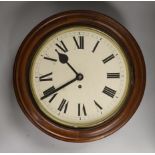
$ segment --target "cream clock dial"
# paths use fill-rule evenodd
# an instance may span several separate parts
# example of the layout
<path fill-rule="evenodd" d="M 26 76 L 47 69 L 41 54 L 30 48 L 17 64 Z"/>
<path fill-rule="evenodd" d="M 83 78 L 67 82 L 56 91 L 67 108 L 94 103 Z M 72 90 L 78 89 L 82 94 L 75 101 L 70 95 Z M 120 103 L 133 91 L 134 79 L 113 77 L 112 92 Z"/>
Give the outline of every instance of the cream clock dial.
<path fill-rule="evenodd" d="M 113 116 L 117 112 L 124 102 L 127 92 L 128 94 L 129 76 L 129 70 L 127 61 L 120 46 L 108 35 L 100 31 L 93 28 L 76 26 L 74 27 L 64 29 L 48 37 L 41 45 L 36 52 L 35 56 L 33 58 L 30 70 L 30 86 L 35 100 L 41 110 L 51 119 L 64 125 L 75 127 L 90 127 L 101 123 Z"/>

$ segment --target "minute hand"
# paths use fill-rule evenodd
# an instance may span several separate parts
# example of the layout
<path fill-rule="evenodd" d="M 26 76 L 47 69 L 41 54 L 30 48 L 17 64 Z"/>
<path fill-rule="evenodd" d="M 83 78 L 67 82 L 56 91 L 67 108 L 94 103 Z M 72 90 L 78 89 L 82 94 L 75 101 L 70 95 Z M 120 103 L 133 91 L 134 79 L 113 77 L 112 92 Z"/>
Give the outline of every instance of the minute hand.
<path fill-rule="evenodd" d="M 49 93 L 45 95 L 42 97 L 41 96 L 41 100 L 42 100 L 55 93 L 65 87 L 69 85 L 77 80 L 77 77 L 75 77 L 75 78 L 68 82 L 64 84 L 56 89 L 55 89 Z"/>

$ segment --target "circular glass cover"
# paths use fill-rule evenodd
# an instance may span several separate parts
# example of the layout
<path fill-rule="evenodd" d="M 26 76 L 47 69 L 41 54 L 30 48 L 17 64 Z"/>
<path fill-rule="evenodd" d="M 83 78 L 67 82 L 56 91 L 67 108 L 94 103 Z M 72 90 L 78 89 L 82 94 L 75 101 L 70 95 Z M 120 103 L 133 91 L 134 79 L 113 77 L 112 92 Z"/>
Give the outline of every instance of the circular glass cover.
<path fill-rule="evenodd" d="M 94 126 L 103 122 L 115 114 L 121 108 L 128 93 L 129 79 L 129 67 L 123 51 L 115 40 L 105 33 L 93 28 L 88 27 L 74 26 L 76 27 L 64 29 L 48 37 L 40 46 L 37 50 L 32 62 L 30 69 L 30 85 L 33 96 L 37 104 L 42 111 L 44 113 L 53 120 L 61 124 L 77 128 L 80 127 L 84 128 Z"/>

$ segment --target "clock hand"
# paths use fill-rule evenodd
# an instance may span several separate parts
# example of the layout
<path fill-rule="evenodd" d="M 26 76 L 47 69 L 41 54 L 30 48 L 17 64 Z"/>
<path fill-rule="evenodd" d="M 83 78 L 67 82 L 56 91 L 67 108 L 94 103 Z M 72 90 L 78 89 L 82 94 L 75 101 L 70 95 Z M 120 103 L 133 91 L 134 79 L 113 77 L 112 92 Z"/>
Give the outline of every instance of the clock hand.
<path fill-rule="evenodd" d="M 77 76 L 75 78 L 68 82 L 64 84 L 56 89 L 52 90 L 51 88 L 51 91 L 46 94 L 45 95 L 41 97 L 41 101 L 42 100 L 55 93 L 65 87 L 76 81 L 81 81 L 83 79 L 83 75 L 79 73 L 78 75 L 77 73 Z"/>
<path fill-rule="evenodd" d="M 45 95 L 41 97 L 41 101 L 42 100 L 55 93 L 60 90 L 69 85 L 77 80 L 78 80 L 76 76 L 75 78 L 68 82 L 59 87 L 58 88 L 51 91 L 47 94 L 45 94 Z"/>
<path fill-rule="evenodd" d="M 72 70 L 77 76 L 78 74 L 74 68 L 67 62 L 67 64 Z"/>
<path fill-rule="evenodd" d="M 65 64 L 66 63 L 77 76 L 78 74 L 78 72 L 72 67 L 68 61 L 68 59 L 69 59 L 67 55 L 59 53 L 56 49 L 56 53 L 57 52 L 59 57 L 59 61 L 63 64 Z"/>
<path fill-rule="evenodd" d="M 56 49 L 55 51 L 58 53 L 59 59 L 59 61 L 63 64 L 67 63 L 68 61 L 68 56 L 64 54 L 59 53 Z"/>

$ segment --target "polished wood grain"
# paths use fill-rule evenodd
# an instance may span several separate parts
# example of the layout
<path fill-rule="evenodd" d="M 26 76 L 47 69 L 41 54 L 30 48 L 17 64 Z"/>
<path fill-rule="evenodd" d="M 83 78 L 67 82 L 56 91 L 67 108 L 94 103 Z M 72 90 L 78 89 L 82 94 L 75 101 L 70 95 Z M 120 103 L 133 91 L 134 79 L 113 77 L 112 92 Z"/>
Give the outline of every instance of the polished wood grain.
<path fill-rule="evenodd" d="M 143 57 L 140 48 L 133 37 L 128 31 L 128 30 L 111 18 L 98 12 L 90 11 L 78 10 L 80 11 L 73 11 L 63 12 L 48 18 L 35 27 L 27 36 L 22 43 L 19 49 L 15 60 L 13 74 L 13 80 L 16 97 L 21 108 L 30 121 L 37 127 L 47 134 L 61 140 L 73 142 L 84 142 L 93 141 L 98 139 L 103 138 L 115 132 L 127 122 L 132 116 L 138 107 L 142 98 L 144 92 L 145 86 L 146 76 L 145 65 Z M 34 99 L 30 90 L 29 79 L 29 68 L 31 64 L 32 59 L 37 49 L 42 42 L 50 35 L 64 28 L 69 27 L 76 26 L 76 25 L 92 27 L 103 31 L 108 34 L 115 39 L 125 52 L 130 68 L 131 75 L 130 82 L 130 91 L 123 107 L 111 118 L 105 122 L 97 126 L 89 128 L 82 129 L 70 128 L 59 124 L 53 121 L 46 116 L 38 107 Z"/>

